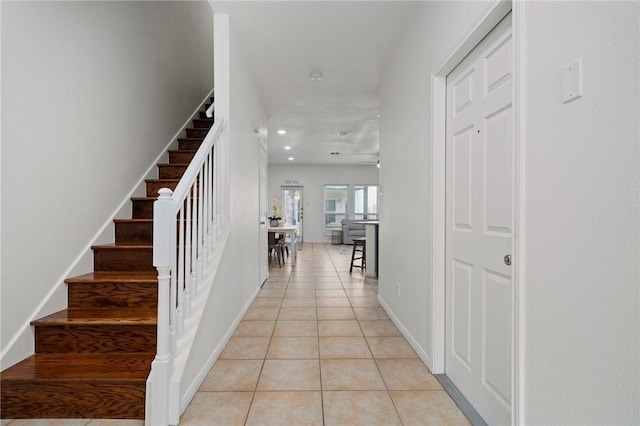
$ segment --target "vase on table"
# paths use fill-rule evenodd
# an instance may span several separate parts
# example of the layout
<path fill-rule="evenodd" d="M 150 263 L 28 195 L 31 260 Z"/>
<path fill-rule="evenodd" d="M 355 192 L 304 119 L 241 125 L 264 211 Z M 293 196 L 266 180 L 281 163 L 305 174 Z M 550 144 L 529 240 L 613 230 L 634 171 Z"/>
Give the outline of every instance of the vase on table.
<path fill-rule="evenodd" d="M 270 226 L 273 227 L 278 227 L 279 225 L 279 220 L 275 219 L 270 219 Z"/>

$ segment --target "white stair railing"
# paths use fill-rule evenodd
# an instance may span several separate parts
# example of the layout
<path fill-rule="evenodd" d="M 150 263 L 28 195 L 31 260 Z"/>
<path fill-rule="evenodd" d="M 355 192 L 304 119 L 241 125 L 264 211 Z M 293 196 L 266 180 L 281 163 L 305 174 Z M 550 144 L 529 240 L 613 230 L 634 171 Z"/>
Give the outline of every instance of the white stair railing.
<path fill-rule="evenodd" d="M 158 300 L 157 351 L 148 381 L 146 424 L 168 426 L 171 406 L 176 401 L 170 401 L 170 384 L 174 369 L 174 361 L 179 355 L 177 341 L 186 333 L 185 324 L 191 313 L 192 303 L 196 300 L 202 281 L 202 274 L 208 263 L 210 254 L 218 236 L 221 220 L 220 200 L 222 191 L 220 180 L 221 159 L 219 141 L 225 125 L 224 120 L 217 118 L 189 165 L 174 191 L 164 187 L 159 190 L 159 197 L 154 204 L 153 231 L 153 263 L 158 271 Z"/>

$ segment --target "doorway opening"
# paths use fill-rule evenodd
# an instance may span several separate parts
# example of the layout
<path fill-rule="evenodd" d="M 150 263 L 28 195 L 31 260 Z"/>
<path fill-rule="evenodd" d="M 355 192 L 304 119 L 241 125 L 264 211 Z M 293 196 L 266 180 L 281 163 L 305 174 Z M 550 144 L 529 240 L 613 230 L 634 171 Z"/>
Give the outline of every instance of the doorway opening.
<path fill-rule="evenodd" d="M 303 206 L 303 186 L 281 186 L 282 198 L 283 216 L 284 226 L 297 226 L 297 249 L 301 251 L 304 239 L 303 230 L 303 221 L 304 217 Z"/>

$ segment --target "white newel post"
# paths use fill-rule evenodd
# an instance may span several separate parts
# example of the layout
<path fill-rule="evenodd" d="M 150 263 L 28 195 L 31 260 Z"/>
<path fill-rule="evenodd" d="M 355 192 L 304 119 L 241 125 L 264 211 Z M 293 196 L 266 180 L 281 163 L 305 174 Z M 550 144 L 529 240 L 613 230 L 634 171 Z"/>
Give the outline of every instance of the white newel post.
<path fill-rule="evenodd" d="M 171 335 L 171 283 L 172 267 L 175 261 L 176 235 L 175 228 L 176 218 L 172 201 L 172 190 L 163 188 L 158 191 L 160 195 L 154 204 L 154 223 L 160 226 L 154 226 L 153 235 L 153 263 L 158 271 L 158 306 L 157 339 L 157 353 L 152 363 L 151 378 L 151 404 L 150 411 L 151 425 L 168 425 L 169 416 L 169 390 L 170 380 L 173 368 L 172 340 Z"/>

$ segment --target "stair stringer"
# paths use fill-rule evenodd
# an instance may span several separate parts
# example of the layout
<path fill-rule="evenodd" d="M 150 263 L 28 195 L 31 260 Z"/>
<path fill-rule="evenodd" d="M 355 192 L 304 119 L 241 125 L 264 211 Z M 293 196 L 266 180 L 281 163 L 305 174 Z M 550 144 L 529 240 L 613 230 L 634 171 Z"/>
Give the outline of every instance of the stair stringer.
<path fill-rule="evenodd" d="M 30 323 L 34 320 L 67 308 L 67 289 L 65 281 L 68 277 L 78 275 L 93 270 L 93 253 L 92 246 L 112 242 L 115 228 L 114 219 L 126 218 L 131 217 L 131 197 L 141 196 L 146 193 L 145 179 L 152 179 L 157 177 L 157 163 L 168 161 L 168 150 L 177 146 L 177 140 L 190 125 L 193 119 L 198 117 L 199 112 L 215 91 L 212 89 L 172 138 L 161 150 L 159 155 L 151 162 L 148 168 L 117 207 L 93 236 L 89 240 L 87 244 L 64 272 L 54 282 L 50 290 L 43 298 L 41 302 L 31 314 L 16 334 L 12 337 L 7 345 L 0 353 L 0 370 L 3 370 L 21 361 L 35 353 L 35 341 L 34 330 Z"/>

